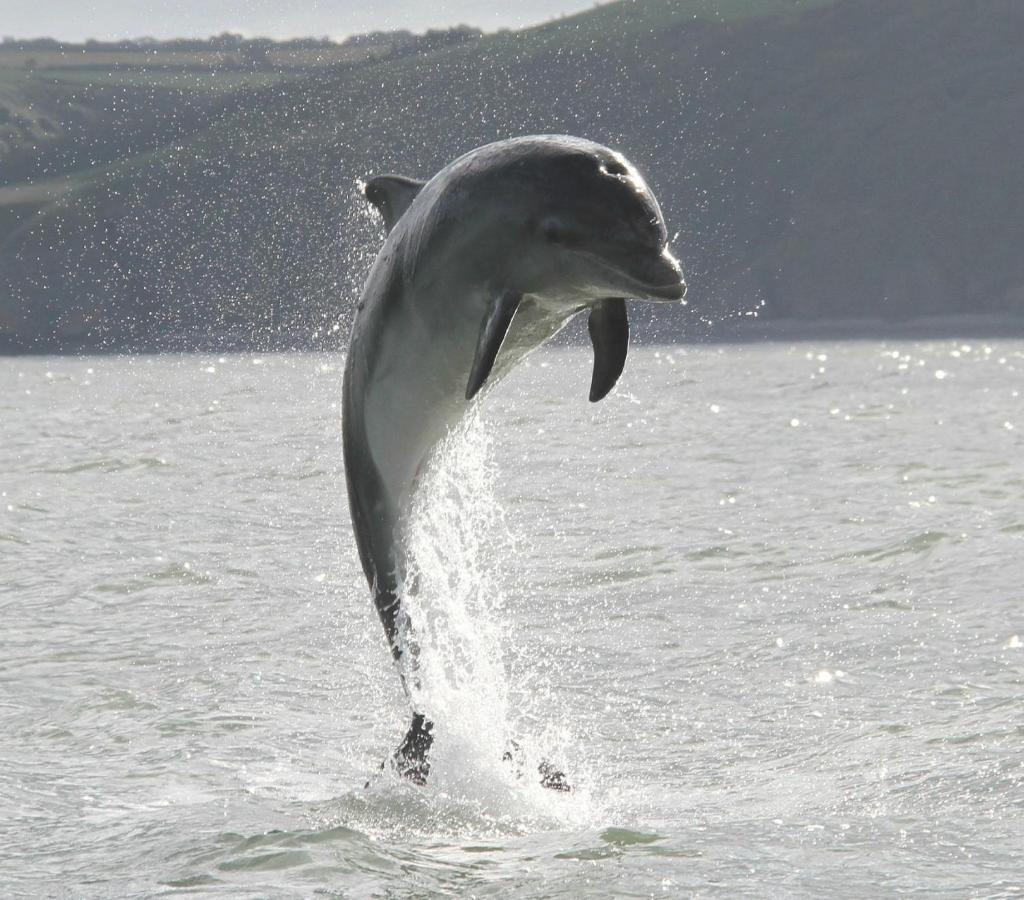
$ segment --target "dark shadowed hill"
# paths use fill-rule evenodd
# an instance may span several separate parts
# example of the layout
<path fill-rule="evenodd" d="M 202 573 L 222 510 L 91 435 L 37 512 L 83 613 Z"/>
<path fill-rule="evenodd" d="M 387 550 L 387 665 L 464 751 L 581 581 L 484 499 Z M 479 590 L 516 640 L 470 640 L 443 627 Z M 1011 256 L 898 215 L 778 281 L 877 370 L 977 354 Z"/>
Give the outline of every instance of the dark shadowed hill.
<path fill-rule="evenodd" d="M 662 337 L 695 332 L 757 309 L 762 319 L 810 322 L 867 317 L 898 321 L 918 316 L 1024 312 L 1024 166 L 1024 6 L 1014 0 L 675 0 L 615 3 L 532 30 L 493 35 L 440 49 L 333 67 L 238 94 L 208 117 L 207 126 L 128 157 L 49 182 L 38 179 L 0 189 L 0 341 L 14 348 L 238 346 L 330 346 L 344 340 L 347 313 L 382 231 L 356 194 L 356 179 L 382 170 L 427 177 L 455 155 L 486 141 L 533 131 L 583 134 L 621 149 L 646 171 L 667 215 L 691 284 L 691 308 L 646 325 Z"/>

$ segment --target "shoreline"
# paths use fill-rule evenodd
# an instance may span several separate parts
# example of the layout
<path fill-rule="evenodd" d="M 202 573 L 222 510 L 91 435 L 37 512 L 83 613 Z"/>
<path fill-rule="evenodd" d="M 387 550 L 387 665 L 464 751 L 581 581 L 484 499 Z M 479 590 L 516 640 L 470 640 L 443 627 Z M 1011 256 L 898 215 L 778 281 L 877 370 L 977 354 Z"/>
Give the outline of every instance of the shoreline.
<path fill-rule="evenodd" d="M 657 329 L 633 334 L 630 341 L 636 346 L 695 346 L 787 342 L 842 341 L 1024 339 L 1024 315 L 986 315 L 936 316 L 902 320 L 863 319 L 746 321 L 738 320 L 717 324 L 700 332 L 691 328 L 682 333 L 666 333 Z M 0 357 L 63 356 L 121 356 L 175 354 L 267 354 L 301 352 L 344 352 L 348 340 L 324 345 L 300 338 L 270 340 L 265 343 L 232 340 L 229 336 L 213 336 L 193 339 L 169 339 L 133 345 L 103 345 L 82 341 L 26 346 L 0 335 Z M 562 338 L 552 342 L 552 346 L 568 346 L 585 342 L 583 329 L 568 327 Z"/>

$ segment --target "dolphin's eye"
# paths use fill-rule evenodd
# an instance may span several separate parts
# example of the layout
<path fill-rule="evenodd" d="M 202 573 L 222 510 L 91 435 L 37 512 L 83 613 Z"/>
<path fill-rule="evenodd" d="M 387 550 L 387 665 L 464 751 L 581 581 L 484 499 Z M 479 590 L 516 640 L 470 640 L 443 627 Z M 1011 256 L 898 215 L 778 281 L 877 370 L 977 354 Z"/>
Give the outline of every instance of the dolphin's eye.
<path fill-rule="evenodd" d="M 551 243 L 565 243 L 567 236 L 567 232 L 563 225 L 557 219 L 551 218 L 545 218 L 540 225 L 540 230 L 542 235 L 545 240 Z"/>

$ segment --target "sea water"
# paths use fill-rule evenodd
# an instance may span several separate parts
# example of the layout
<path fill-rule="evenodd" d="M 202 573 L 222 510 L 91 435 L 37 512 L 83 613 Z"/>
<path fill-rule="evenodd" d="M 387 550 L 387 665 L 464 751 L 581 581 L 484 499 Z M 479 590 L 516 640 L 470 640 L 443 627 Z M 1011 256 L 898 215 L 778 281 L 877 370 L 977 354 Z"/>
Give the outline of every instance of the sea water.
<path fill-rule="evenodd" d="M 1024 342 L 974 339 L 633 348 L 618 389 L 600 404 L 588 404 L 589 349 L 543 349 L 490 395 L 435 461 L 420 497 L 413 536 L 418 586 L 409 600 L 422 656 L 418 699 L 438 722 L 430 783 L 421 789 L 378 769 L 406 732 L 410 714 L 355 554 L 345 497 L 340 432 L 341 355 L 0 358 L 0 895 L 9 896 L 401 897 L 451 893 L 505 897 L 646 896 L 1021 896 L 1024 882 Z M 533 772 L 542 759 L 564 768 L 573 793 L 543 791 Z M 521 746 L 525 763 L 501 760 L 510 740 Z"/>

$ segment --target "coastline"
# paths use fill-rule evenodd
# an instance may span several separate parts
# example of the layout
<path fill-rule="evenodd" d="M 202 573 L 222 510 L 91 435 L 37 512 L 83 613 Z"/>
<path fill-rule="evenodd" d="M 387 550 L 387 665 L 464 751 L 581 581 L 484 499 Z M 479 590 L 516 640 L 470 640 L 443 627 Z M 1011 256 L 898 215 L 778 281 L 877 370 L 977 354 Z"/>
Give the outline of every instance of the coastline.
<path fill-rule="evenodd" d="M 1024 315 L 971 314 L 921 317 L 901 320 L 886 320 L 877 318 L 797 320 L 734 319 L 710 324 L 696 323 L 672 332 L 657 328 L 635 328 L 630 340 L 637 346 L 677 345 L 717 345 L 777 342 L 913 340 L 987 340 L 1024 338 Z M 221 353 L 337 352 L 346 349 L 348 329 L 343 328 L 327 342 L 308 335 L 267 335 L 258 337 L 227 334 L 167 336 L 134 342 L 96 341 L 85 339 L 56 341 L 32 345 L 20 344 L 8 336 L 0 335 L 0 357 L 36 356 L 149 355 L 193 353 Z M 569 327 L 552 343 L 557 347 L 586 342 L 585 328 L 580 321 Z"/>

